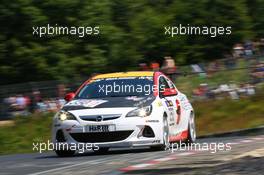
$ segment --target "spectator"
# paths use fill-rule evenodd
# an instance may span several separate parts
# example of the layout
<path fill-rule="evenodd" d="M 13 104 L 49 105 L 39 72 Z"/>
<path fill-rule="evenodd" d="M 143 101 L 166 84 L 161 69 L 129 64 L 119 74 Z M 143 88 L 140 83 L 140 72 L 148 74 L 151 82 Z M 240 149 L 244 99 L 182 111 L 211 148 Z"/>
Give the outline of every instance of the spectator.
<path fill-rule="evenodd" d="M 147 65 L 146 63 L 140 63 L 139 66 L 140 71 L 149 71 L 150 69 Z"/>
<path fill-rule="evenodd" d="M 197 64 L 193 64 L 192 66 L 191 64 L 192 72 L 197 73 L 199 73 L 199 75 L 201 78 L 205 78 L 207 75 L 201 66 Z"/>
<path fill-rule="evenodd" d="M 193 90 L 193 96 L 198 99 L 205 99 L 207 97 L 208 93 L 208 84 L 204 83 L 202 84 L 200 84 L 199 87 Z"/>
<path fill-rule="evenodd" d="M 251 57 L 253 54 L 253 45 L 251 41 L 247 41 L 244 45 L 244 50 L 246 58 L 247 57 Z"/>
<path fill-rule="evenodd" d="M 27 103 L 25 98 L 21 95 L 19 95 L 21 94 L 17 95 L 16 100 L 16 106 L 17 110 L 25 110 L 26 106 Z"/>
<path fill-rule="evenodd" d="M 30 98 L 29 96 L 31 102 L 29 108 L 29 112 L 33 113 L 37 111 L 39 106 L 38 104 L 41 100 L 41 96 L 39 91 L 38 90 L 34 90 L 30 96 Z"/>
<path fill-rule="evenodd" d="M 66 89 L 64 84 L 59 84 L 58 87 L 58 97 L 60 98 L 64 98 L 64 97 L 66 93 L 65 94 L 65 89 Z"/>
<path fill-rule="evenodd" d="M 237 93 L 238 88 L 236 84 L 232 82 L 231 83 L 229 86 L 229 94 L 231 98 L 231 99 L 236 100 L 240 99 L 239 98 L 238 91 Z"/>
<path fill-rule="evenodd" d="M 161 68 L 162 69 L 160 70 L 166 74 L 171 74 L 176 73 L 177 69 L 176 64 L 175 66 L 175 61 L 171 58 L 173 57 L 168 56 L 163 58 L 165 59 L 164 60 Z"/>
<path fill-rule="evenodd" d="M 253 82 L 254 84 L 262 82 L 264 79 L 264 63 L 260 63 L 255 66 L 257 67 L 253 69 L 250 74 L 253 80 Z"/>
<path fill-rule="evenodd" d="M 242 44 L 239 43 L 237 44 L 233 47 L 233 57 L 236 58 L 241 58 L 244 54 L 244 48 Z"/>
<path fill-rule="evenodd" d="M 255 90 L 254 86 L 250 84 L 246 84 L 246 89 L 247 95 L 252 96 L 250 95 L 255 95 Z"/>
<path fill-rule="evenodd" d="M 160 67 L 159 63 L 157 62 L 151 62 L 150 66 L 151 70 L 155 71 L 159 71 Z"/>

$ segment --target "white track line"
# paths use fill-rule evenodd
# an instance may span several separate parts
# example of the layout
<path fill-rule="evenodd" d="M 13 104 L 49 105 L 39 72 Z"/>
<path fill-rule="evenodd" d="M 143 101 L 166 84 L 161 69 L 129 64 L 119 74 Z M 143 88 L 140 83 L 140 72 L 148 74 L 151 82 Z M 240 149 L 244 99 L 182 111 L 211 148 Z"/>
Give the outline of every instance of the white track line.
<path fill-rule="evenodd" d="M 79 166 L 91 163 L 93 164 L 96 163 L 101 163 L 108 159 L 109 158 L 103 158 L 105 159 L 94 160 L 90 160 L 85 162 L 79 163 L 72 165 L 65 166 L 61 167 L 48 170 L 38 172 L 29 174 L 30 175 L 37 175 L 51 173 L 56 171 L 63 170 L 70 168 Z"/>
<path fill-rule="evenodd" d="M 253 142 L 253 140 L 241 140 L 240 143 L 248 143 Z"/>
<path fill-rule="evenodd" d="M 169 157 L 163 157 L 165 158 L 154 159 L 153 161 L 161 162 L 166 161 L 173 160 L 175 158 Z"/>

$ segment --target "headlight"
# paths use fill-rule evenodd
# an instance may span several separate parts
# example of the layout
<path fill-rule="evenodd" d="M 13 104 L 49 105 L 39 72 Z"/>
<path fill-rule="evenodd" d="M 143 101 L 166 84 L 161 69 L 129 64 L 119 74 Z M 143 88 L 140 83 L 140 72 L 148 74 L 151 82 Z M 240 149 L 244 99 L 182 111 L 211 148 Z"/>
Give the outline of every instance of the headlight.
<path fill-rule="evenodd" d="M 58 116 L 57 116 L 59 120 L 63 121 L 66 120 L 76 120 L 75 116 L 72 114 L 68 112 L 64 111 L 60 111 L 58 114 Z"/>
<path fill-rule="evenodd" d="M 152 111 L 152 105 L 151 105 L 149 106 L 148 106 L 140 108 L 134 110 L 129 112 L 126 116 L 127 117 L 145 117 L 150 115 Z"/>

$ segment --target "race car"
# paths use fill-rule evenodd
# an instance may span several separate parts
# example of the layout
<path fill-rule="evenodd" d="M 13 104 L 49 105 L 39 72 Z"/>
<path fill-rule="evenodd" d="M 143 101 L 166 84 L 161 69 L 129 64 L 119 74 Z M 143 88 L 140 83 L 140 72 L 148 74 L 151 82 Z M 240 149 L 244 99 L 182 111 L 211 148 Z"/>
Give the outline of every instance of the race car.
<path fill-rule="evenodd" d="M 74 155 L 79 147 L 74 146 L 75 149 L 70 149 L 72 145 L 81 145 L 88 144 L 92 145 L 92 150 L 101 153 L 106 152 L 111 148 L 149 146 L 151 149 L 162 150 L 169 148 L 170 144 L 177 141 L 194 142 L 196 138 L 195 124 L 193 107 L 184 94 L 179 91 L 171 80 L 167 76 L 160 72 L 144 71 L 136 71 L 132 72 L 126 72 L 112 73 L 96 75 L 84 82 L 75 93 L 69 93 L 65 96 L 66 104 L 55 115 L 53 120 L 52 137 L 52 143 L 59 146 L 54 149 L 58 156 L 70 156 Z"/>

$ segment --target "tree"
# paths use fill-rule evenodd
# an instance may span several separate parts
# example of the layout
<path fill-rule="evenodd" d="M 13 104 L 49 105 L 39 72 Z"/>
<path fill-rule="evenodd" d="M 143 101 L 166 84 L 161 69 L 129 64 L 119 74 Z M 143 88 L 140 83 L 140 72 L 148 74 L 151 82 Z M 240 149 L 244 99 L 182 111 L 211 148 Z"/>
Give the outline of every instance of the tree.
<path fill-rule="evenodd" d="M 238 0 L 234 1 L 224 0 L 203 0 L 199 1 L 183 0 L 168 0 L 164 1 L 158 0 L 137 0 L 133 1 L 127 0 L 119 1 L 99 0 L 60 0 L 56 1 L 50 0 L 15 0 L 11 2 L 3 1 L 0 6 L 0 84 L 4 84 L 31 81 L 53 80 L 57 79 L 64 80 L 86 78 L 93 73 L 135 70 L 140 62 L 162 61 L 163 57 L 167 55 L 173 56 L 177 64 L 190 64 L 195 62 L 208 61 L 220 58 L 232 49 L 233 44 L 244 40 L 263 36 L 264 15 L 263 0 Z M 171 37 L 164 34 L 166 26 L 178 26 L 178 24 L 196 26 L 232 26 L 232 34 L 213 38 L 209 36 L 188 35 Z M 48 26 L 64 26 L 68 27 L 89 26 L 94 27 L 99 25 L 100 31 L 99 35 L 80 37 L 76 35 L 59 35 L 39 37 L 33 34 L 33 27 Z"/>

